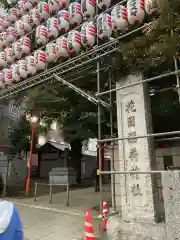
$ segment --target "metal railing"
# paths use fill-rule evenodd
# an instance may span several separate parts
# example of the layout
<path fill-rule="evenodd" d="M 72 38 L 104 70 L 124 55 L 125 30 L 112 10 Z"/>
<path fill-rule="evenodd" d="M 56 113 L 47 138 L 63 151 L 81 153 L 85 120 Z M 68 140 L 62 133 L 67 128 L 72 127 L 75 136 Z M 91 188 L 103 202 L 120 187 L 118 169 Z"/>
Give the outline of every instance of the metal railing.
<path fill-rule="evenodd" d="M 52 195 L 53 186 L 65 186 L 66 188 L 67 198 L 66 202 L 66 206 L 69 207 L 69 196 L 70 198 L 69 193 L 69 183 L 61 184 L 54 184 L 50 182 L 51 183 L 43 183 L 35 182 L 34 197 L 34 201 L 37 201 L 37 193 L 38 185 L 49 186 L 49 204 L 53 203 L 52 202 L 52 197 L 53 193 Z"/>

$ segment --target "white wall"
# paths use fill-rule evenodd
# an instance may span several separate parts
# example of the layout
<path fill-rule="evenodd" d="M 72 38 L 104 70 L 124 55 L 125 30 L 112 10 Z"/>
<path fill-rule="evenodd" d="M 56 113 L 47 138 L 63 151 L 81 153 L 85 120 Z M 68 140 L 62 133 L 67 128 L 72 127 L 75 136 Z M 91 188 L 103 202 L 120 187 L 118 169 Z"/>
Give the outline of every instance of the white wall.
<path fill-rule="evenodd" d="M 162 148 L 156 149 L 155 154 L 156 154 L 156 158 L 157 168 L 159 170 L 164 170 L 163 156 L 173 156 L 173 166 L 176 167 L 180 167 L 180 147 L 174 147 L 172 148 Z"/>

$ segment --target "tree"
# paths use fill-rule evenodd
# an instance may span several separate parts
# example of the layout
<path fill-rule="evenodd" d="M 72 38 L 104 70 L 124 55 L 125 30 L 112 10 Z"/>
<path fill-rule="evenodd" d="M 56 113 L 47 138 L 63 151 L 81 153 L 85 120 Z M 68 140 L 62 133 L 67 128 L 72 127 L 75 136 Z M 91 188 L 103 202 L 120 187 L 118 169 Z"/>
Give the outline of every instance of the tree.
<path fill-rule="evenodd" d="M 31 127 L 30 122 L 28 122 L 24 116 L 20 119 L 20 120 L 14 127 L 10 137 L 11 144 L 13 145 L 16 151 L 17 152 L 21 152 L 23 150 L 29 150 L 29 147 L 31 135 Z"/>
<path fill-rule="evenodd" d="M 101 91 L 109 89 L 108 77 L 108 71 L 113 73 L 113 79 L 115 80 L 132 73 L 139 71 L 143 73 L 145 77 L 154 76 L 170 70 L 174 70 L 174 56 L 179 56 L 180 44 L 180 36 L 179 32 L 180 26 L 180 2 L 177 0 L 161 0 L 159 3 L 159 11 L 158 16 L 151 24 L 147 25 L 142 31 L 122 40 L 121 51 L 103 58 L 101 62 Z M 28 93 L 30 99 L 29 104 L 29 110 L 37 111 L 41 118 L 48 122 L 55 118 L 57 119 L 62 129 L 67 140 L 71 143 L 73 156 L 80 160 L 81 144 L 83 140 L 92 137 L 97 137 L 97 107 L 70 89 L 60 84 L 56 84 L 52 81 L 51 85 L 38 87 L 34 92 Z M 154 119 L 155 131 L 166 129 L 172 129 L 166 125 L 158 124 L 161 115 L 170 117 L 173 114 L 179 114 L 179 103 L 171 92 L 170 94 L 161 94 L 161 98 L 156 94 L 152 99 L 152 111 L 156 117 Z M 62 76 L 69 81 L 76 81 L 75 85 L 92 94 L 96 93 L 96 65 L 94 61 L 83 69 L 78 69 Z M 102 126 L 102 136 L 108 136 L 109 130 L 109 112 L 105 109 L 101 112 Z M 158 88 L 158 81 L 149 85 L 154 88 Z M 166 86 L 166 81 L 162 81 L 160 89 Z M 109 102 L 109 96 L 101 98 L 105 101 Z M 152 21 L 152 18 L 145 20 L 148 22 Z M 171 104 L 171 99 L 174 103 L 172 108 Z M 173 124 L 177 126 L 174 121 L 180 117 L 174 119 Z M 115 126 L 114 132 L 118 131 Z M 113 57 L 114 62 L 110 61 Z M 112 65 L 114 67 L 112 71 Z"/>

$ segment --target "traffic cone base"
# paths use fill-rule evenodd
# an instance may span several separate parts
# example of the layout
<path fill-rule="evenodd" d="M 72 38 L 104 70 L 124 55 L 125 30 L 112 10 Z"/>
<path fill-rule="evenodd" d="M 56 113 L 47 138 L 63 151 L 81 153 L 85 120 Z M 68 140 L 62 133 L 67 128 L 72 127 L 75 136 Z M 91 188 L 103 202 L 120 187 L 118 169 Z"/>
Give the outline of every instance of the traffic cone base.
<path fill-rule="evenodd" d="M 107 222 L 108 220 L 106 218 L 109 213 L 109 209 L 107 203 L 107 202 L 105 199 L 103 202 L 103 228 L 105 232 L 107 229 Z"/>
<path fill-rule="evenodd" d="M 86 211 L 85 220 L 84 233 L 85 237 L 84 235 L 84 240 L 96 240 L 96 238 L 95 238 L 92 224 L 91 219 L 90 213 L 90 209 L 87 209 Z"/>

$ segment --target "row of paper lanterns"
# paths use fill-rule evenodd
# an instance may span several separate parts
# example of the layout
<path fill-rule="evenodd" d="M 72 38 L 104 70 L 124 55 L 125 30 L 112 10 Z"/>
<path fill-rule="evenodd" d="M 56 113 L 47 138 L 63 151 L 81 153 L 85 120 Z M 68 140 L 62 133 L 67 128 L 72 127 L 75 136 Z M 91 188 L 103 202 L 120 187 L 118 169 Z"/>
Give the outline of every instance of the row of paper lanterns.
<path fill-rule="evenodd" d="M 69 5 L 69 12 L 70 10 L 72 16 L 79 12 L 82 13 L 83 17 L 86 18 L 90 18 L 94 16 L 95 12 L 96 0 L 81 0 L 81 3 L 74 1 L 69 4 L 69 0 L 49 0 L 48 2 L 44 1 L 34 0 L 28 1 L 30 0 L 19 0 L 18 2 L 18 6 L 10 9 L 7 15 L 6 15 L 2 18 L 0 18 L 0 31 L 2 31 L 13 24 L 21 17 L 22 22 L 26 22 L 27 21 L 34 24 L 35 25 L 39 25 L 41 21 L 46 21 L 50 16 L 55 14 L 56 13 L 61 9 L 66 9 Z M 104 6 L 109 7 L 111 3 L 111 0 L 97 0 L 97 4 L 100 9 Z M 34 8 L 32 7 L 36 4 L 37 4 Z M 31 11 L 28 14 L 27 11 Z"/>
<path fill-rule="evenodd" d="M 26 25 L 27 23 L 31 27 L 39 25 L 41 21 L 46 21 L 49 17 L 57 12 L 62 8 L 66 8 L 69 6 L 70 19 L 75 19 L 75 23 L 79 24 L 82 20 L 82 16 L 85 18 L 92 18 L 95 13 L 95 9 L 96 1 L 99 8 L 103 9 L 104 7 L 107 8 L 111 5 L 111 0 L 81 0 L 81 3 L 75 1 L 70 3 L 69 5 L 69 0 L 49 0 L 48 4 L 46 1 L 37 2 L 40 0 L 19 0 L 19 9 L 14 7 L 9 10 L 9 14 L 5 15 L 3 19 L 0 18 L 0 31 L 10 26 L 10 25 L 18 20 L 19 16 L 23 15 L 21 18 L 21 23 Z M 127 0 L 128 19 L 136 15 L 139 8 L 146 11 L 147 14 L 151 14 L 154 10 L 153 9 L 157 7 L 157 0 Z M 29 13 L 24 15 L 25 11 L 30 9 L 30 6 L 35 4 L 38 3 Z M 76 17 L 78 19 L 76 22 Z M 23 11 L 22 13 L 22 9 L 24 9 Z M 20 15 L 19 10 L 21 13 Z M 18 24 L 17 25 L 18 28 Z"/>
<path fill-rule="evenodd" d="M 70 26 L 75 24 L 77 25 L 82 22 L 82 18 L 81 5 L 75 2 L 73 6 L 75 6 L 74 10 L 70 7 L 69 12 L 66 10 L 60 10 L 56 17 L 52 17 L 47 20 L 47 26 L 41 25 L 36 28 L 36 40 L 37 44 L 45 44 L 48 40 L 48 38 L 52 39 L 58 37 L 59 33 L 65 32 L 69 30 Z M 114 6 L 111 12 L 112 25 L 114 31 L 119 30 L 123 30 L 127 27 L 129 23 L 131 24 L 140 23 L 143 21 L 145 14 L 145 9 L 147 14 L 151 14 L 156 11 L 157 7 L 154 0 L 154 5 L 145 5 L 145 0 L 139 0 L 135 2 L 140 4 L 135 4 L 135 9 L 133 10 L 132 0 L 127 1 L 127 8 L 121 5 Z M 29 15 L 24 15 L 22 20 L 18 20 L 15 25 L 15 28 L 9 27 L 7 31 L 3 32 L 0 37 L 0 46 L 1 48 L 8 45 L 16 40 L 17 36 L 20 37 L 26 33 L 30 31 L 33 25 L 37 25 L 40 23 L 39 18 L 37 19 L 33 18 L 33 24 Z M 103 20 L 106 26 L 106 18 L 101 18 L 101 16 L 98 20 L 100 25 L 104 25 Z M 40 17 L 47 19 L 49 16 L 47 12 Z"/>
<path fill-rule="evenodd" d="M 21 40 L 17 42 L 12 44 L 12 48 L 7 48 L 5 52 L 0 52 L 0 66 L 6 66 L 8 60 L 9 62 L 19 58 L 20 60 L 12 65 L 10 68 L 6 68 L 1 72 L 0 77 L 0 82 L 2 86 L 12 84 L 12 81 L 18 81 L 22 78 L 26 78 L 28 74 L 34 75 L 36 71 L 45 69 L 47 63 L 55 61 L 60 58 L 67 58 L 73 55 L 78 54 L 82 46 L 82 45 L 87 48 L 91 47 L 95 44 L 96 30 L 95 25 L 91 22 L 87 22 L 82 25 L 81 32 L 75 30 L 69 31 L 67 38 L 63 37 L 58 38 L 55 43 L 51 43 L 47 44 L 45 52 L 41 50 L 37 50 L 34 55 L 28 56 L 24 59 L 20 59 L 24 54 L 30 53 L 31 49 L 31 41 L 28 37 L 24 36 Z M 112 29 L 117 30 L 121 30 L 126 27 L 129 23 L 132 24 L 142 22 L 145 14 L 144 8 L 140 4 L 138 9 L 136 5 L 136 14 L 132 11 L 130 12 L 133 17 L 133 21 L 128 21 L 128 9 L 129 5 L 127 3 L 127 8 L 121 5 L 116 5 L 113 9 L 110 15 L 106 13 L 101 14 L 97 19 L 97 32 L 99 38 L 109 40 L 112 33 Z M 152 5 L 152 9 L 149 8 L 149 12 L 152 13 L 156 10 Z M 43 39 L 46 36 L 42 35 Z"/>

